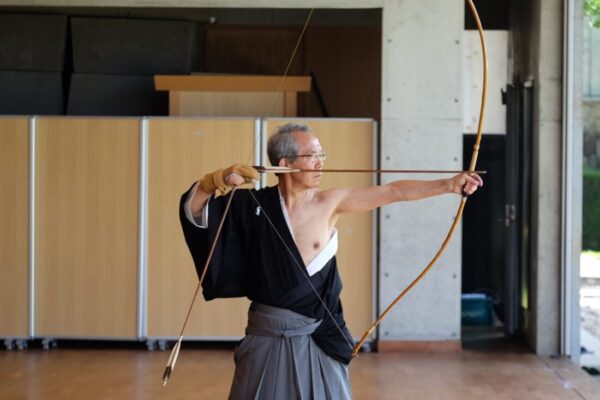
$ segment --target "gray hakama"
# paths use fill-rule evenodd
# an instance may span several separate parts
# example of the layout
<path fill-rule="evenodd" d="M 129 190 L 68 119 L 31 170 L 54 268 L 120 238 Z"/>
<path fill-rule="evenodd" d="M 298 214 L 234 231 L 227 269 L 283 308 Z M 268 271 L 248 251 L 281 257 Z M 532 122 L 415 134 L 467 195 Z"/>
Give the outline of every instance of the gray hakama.
<path fill-rule="evenodd" d="M 320 325 L 321 321 L 301 315 L 290 310 L 274 307 L 253 302 L 248 313 L 248 324 L 245 337 L 236 350 L 234 355 L 236 368 L 229 398 L 233 400 L 264 399 L 351 399 L 351 390 L 347 365 L 330 357 L 314 342 L 311 335 Z"/>

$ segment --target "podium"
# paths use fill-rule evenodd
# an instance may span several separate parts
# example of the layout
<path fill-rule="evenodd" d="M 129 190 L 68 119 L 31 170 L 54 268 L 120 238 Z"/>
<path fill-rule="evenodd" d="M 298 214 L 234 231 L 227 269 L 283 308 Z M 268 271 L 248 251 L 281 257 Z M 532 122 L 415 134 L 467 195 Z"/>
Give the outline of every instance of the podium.
<path fill-rule="evenodd" d="M 310 91 L 311 85 L 311 76 L 288 76 L 282 81 L 282 76 L 234 75 L 158 75 L 154 76 L 155 91 L 169 91 L 169 116 L 228 116 L 251 117 L 255 116 L 276 117 L 297 117 L 297 93 Z"/>

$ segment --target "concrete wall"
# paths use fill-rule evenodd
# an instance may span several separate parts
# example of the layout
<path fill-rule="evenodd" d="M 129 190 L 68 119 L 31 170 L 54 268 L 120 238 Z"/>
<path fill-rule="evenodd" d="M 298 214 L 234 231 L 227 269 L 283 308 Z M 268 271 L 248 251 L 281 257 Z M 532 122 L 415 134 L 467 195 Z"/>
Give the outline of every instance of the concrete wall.
<path fill-rule="evenodd" d="M 464 10 L 462 0 L 443 1 L 426 0 L 422 1 L 385 2 L 383 12 L 383 68 L 381 125 L 382 129 L 382 168 L 462 169 L 463 89 L 463 32 Z M 450 225 L 460 199 L 456 196 L 449 195 L 413 203 L 394 204 L 383 208 L 381 212 L 381 245 L 380 304 L 386 306 L 424 268 L 440 245 Z M 436 267 L 396 308 L 381 325 L 381 340 L 456 340 L 460 338 L 461 241 L 459 228 L 452 242 Z M 386 175 L 386 182 L 394 178 Z"/>
<path fill-rule="evenodd" d="M 536 60 L 534 72 L 534 128 L 533 151 L 533 225 L 535 230 L 532 236 L 532 266 L 533 300 L 534 310 L 531 343 L 537 354 L 554 354 L 560 352 L 561 264 L 561 198 L 560 193 L 562 169 L 560 161 L 562 157 L 562 40 L 562 29 L 556 29 L 563 26 L 563 5 L 561 0 L 540 0 L 533 3 L 538 5 L 536 26 L 538 31 L 534 33 L 534 56 Z"/>

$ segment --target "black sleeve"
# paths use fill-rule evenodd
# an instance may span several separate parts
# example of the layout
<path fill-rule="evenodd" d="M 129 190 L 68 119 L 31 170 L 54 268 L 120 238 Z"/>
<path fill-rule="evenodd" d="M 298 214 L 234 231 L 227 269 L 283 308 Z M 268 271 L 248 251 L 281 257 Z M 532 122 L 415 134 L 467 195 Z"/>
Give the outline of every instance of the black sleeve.
<path fill-rule="evenodd" d="M 249 236 L 247 220 L 248 194 L 246 190 L 239 189 L 235 192 L 219 238 L 202 284 L 205 300 L 227 297 L 246 297 L 246 278 L 248 267 L 244 261 L 248 259 L 246 256 L 247 240 Z M 217 198 L 211 197 L 208 202 L 209 211 L 208 228 L 200 228 L 191 223 L 185 215 L 184 205 L 191 187 L 180 199 L 179 215 L 186 243 L 192 256 L 199 279 L 200 278 L 228 200 L 232 193 Z"/>

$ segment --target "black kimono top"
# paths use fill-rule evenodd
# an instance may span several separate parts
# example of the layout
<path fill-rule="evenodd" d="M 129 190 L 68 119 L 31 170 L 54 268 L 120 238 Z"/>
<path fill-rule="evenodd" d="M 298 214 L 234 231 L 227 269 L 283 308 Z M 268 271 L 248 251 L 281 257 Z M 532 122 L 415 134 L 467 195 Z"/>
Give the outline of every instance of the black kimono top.
<path fill-rule="evenodd" d="M 338 272 L 335 256 L 318 272 L 309 277 L 301 256 L 286 222 L 281 206 L 278 188 L 274 186 L 259 190 L 247 189 L 236 190 L 219 239 L 202 285 L 204 298 L 209 301 L 216 298 L 243 297 L 267 305 L 288 309 L 308 317 L 323 320 L 312 336 L 315 342 L 330 357 L 348 364 L 351 358 L 353 340 L 344 321 L 340 296 L 342 285 Z M 184 204 L 190 191 L 182 196 L 180 204 L 180 218 L 186 242 L 193 258 L 197 272 L 200 276 L 228 199 L 233 193 L 216 198 L 211 197 L 208 202 L 208 228 L 200 228 L 191 223 L 185 215 Z M 336 326 L 309 284 L 309 279 L 344 333 L 345 338 Z M 294 257 L 293 259 L 264 214 L 269 217 Z M 254 194 L 260 204 L 256 203 L 249 190 Z"/>

